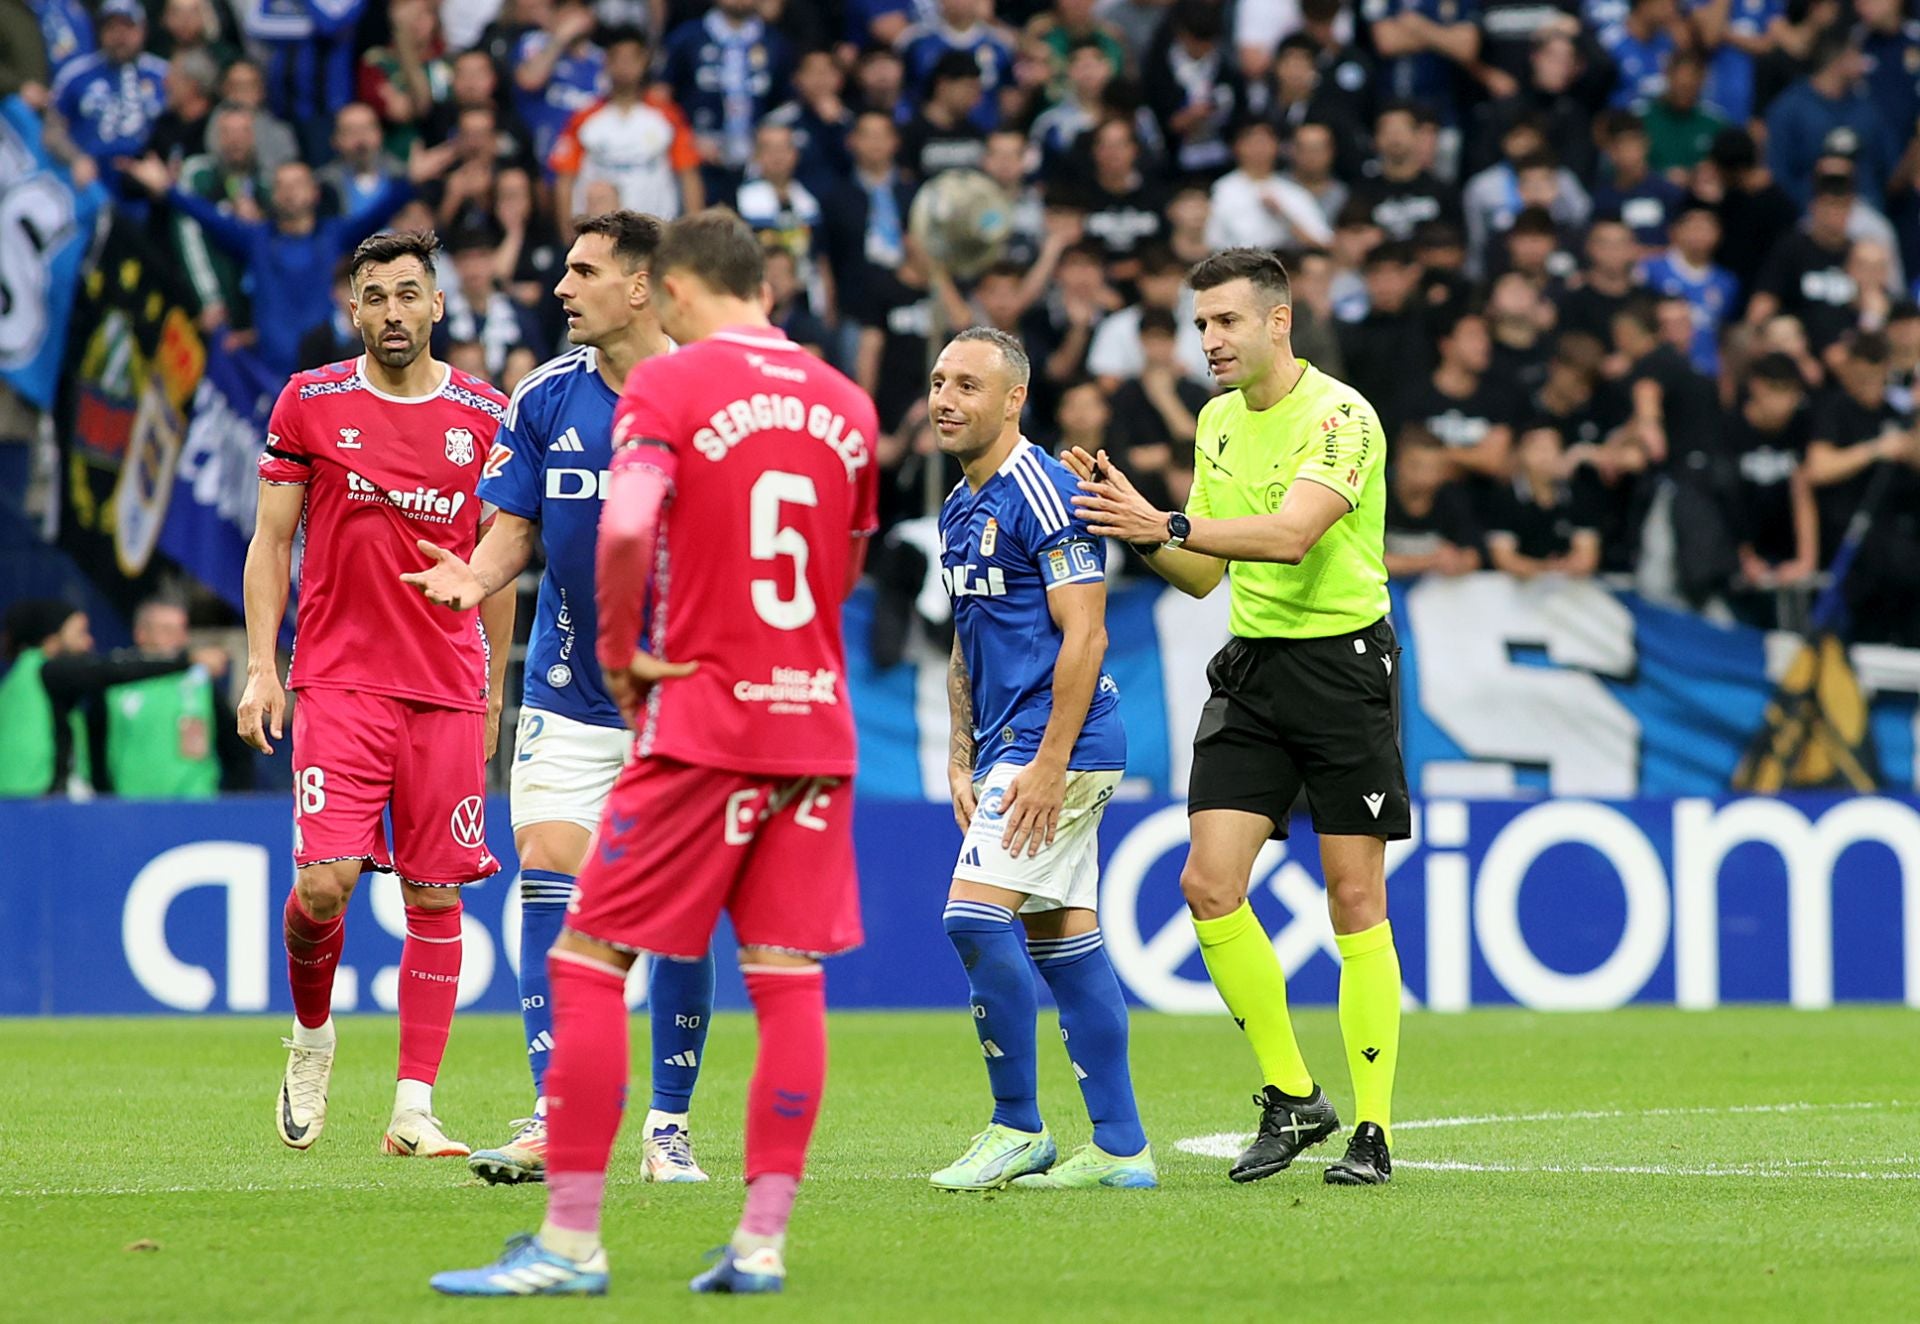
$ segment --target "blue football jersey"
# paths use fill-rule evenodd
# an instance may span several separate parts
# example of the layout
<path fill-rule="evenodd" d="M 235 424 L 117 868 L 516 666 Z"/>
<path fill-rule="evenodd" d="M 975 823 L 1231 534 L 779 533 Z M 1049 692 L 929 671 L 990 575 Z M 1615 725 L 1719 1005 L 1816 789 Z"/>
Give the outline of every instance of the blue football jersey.
<path fill-rule="evenodd" d="M 1104 580 L 1105 544 L 1089 532 L 1070 504 L 1079 486 L 1066 467 L 1023 439 L 1000 469 L 975 493 L 963 481 L 947 498 L 940 521 L 942 577 L 953 603 L 957 631 L 971 686 L 977 776 L 1001 761 L 1029 763 L 1040 747 L 1051 712 L 1054 668 L 1063 636 L 1051 617 L 1046 594 L 1055 586 Z M 1126 747 L 1117 685 L 1103 670 L 1068 766 L 1075 770 L 1123 769 Z"/>
<path fill-rule="evenodd" d="M 567 352 L 529 374 L 516 389 L 477 490 L 481 499 L 503 511 L 539 523 L 546 560 L 525 667 L 523 705 L 594 725 L 620 727 L 623 720 L 605 687 L 596 657 L 595 552 L 606 475 L 612 456 L 612 419 L 618 396 L 602 379 L 595 349 L 584 346 Z"/>

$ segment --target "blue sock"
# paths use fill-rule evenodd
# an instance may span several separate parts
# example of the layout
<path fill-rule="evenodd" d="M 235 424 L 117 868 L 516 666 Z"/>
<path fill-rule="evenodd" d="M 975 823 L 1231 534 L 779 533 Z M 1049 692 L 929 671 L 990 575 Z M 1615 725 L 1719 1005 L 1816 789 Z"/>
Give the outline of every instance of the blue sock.
<path fill-rule="evenodd" d="M 1037 1103 L 1037 1055 L 1035 1045 L 1036 992 L 1023 947 L 1022 934 L 1015 930 L 1013 912 L 999 905 L 955 900 L 947 902 L 943 924 L 968 973 L 972 1012 L 983 1049 L 995 1103 L 992 1121 L 1023 1132 L 1039 1132 L 1042 1123 Z"/>
<path fill-rule="evenodd" d="M 715 964 L 711 953 L 693 962 L 655 957 L 650 970 L 648 1002 L 652 1035 L 652 1110 L 675 1114 L 688 1113 L 712 1016 L 715 992 Z"/>
<path fill-rule="evenodd" d="M 544 1080 L 552 1049 L 553 1016 L 547 964 L 548 952 L 561 933 L 575 882 L 574 875 L 547 870 L 523 869 L 520 876 L 521 912 L 519 992 L 529 1061 L 537 1097 L 544 1096 Z"/>
<path fill-rule="evenodd" d="M 1062 1036 L 1092 1122 L 1094 1143 L 1105 1152 L 1122 1158 L 1137 1155 L 1147 1146 L 1131 1083 L 1128 1054 L 1129 1020 L 1122 990 L 1105 951 L 1101 933 L 1097 930 L 1065 938 L 1030 940 L 1029 950 L 1058 1003 Z"/>

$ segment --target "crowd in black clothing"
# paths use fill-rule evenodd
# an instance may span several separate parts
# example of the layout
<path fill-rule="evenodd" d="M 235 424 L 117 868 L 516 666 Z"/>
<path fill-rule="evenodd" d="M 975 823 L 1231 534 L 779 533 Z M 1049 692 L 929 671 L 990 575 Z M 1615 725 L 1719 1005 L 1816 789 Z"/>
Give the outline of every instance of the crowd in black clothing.
<path fill-rule="evenodd" d="M 325 7 L 353 19 L 291 47 L 285 24 L 241 27 L 223 0 L 32 2 L 98 26 L 99 55 L 50 48 L 45 104 L 134 208 L 151 205 L 198 289 L 203 327 L 243 339 L 276 327 L 310 364 L 353 348 L 343 311 L 314 316 L 313 269 L 285 265 L 375 224 L 440 227 L 452 239 L 446 353 L 508 389 L 563 342 L 552 287 L 575 212 L 625 204 L 666 215 L 715 201 L 732 205 L 766 237 L 781 326 L 852 373 L 881 406 L 888 525 L 921 518 L 948 483 L 920 414 L 932 328 L 983 323 L 1021 335 L 1036 368 L 1026 428 L 1043 443 L 1106 446 L 1158 501 L 1180 502 L 1191 477 L 1192 420 L 1211 392 L 1181 273 L 1217 248 L 1245 243 L 1280 250 L 1293 270 L 1297 352 L 1367 393 L 1389 426 L 1394 573 L 1621 574 L 1661 600 L 1727 607 L 1763 624 L 1822 580 L 1851 521 L 1872 513 L 1848 593 L 1861 636 L 1920 642 L 1920 449 L 1911 426 L 1920 324 L 1905 273 L 1920 271 L 1920 31 L 1893 0 L 1005 0 L 520 0 L 347 0 Z M 950 169 L 979 169 L 1004 189 L 1012 221 L 1002 260 L 960 286 L 935 269 L 909 233 L 916 190 Z M 273 233 L 249 246 L 196 219 L 181 194 Z"/>

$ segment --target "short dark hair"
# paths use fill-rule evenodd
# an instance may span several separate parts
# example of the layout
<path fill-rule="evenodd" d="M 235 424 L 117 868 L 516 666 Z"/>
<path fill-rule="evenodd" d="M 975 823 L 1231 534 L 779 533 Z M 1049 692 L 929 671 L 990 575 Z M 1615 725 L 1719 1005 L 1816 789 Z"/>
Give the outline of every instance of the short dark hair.
<path fill-rule="evenodd" d="M 1543 169 L 1557 172 L 1559 165 L 1557 157 L 1549 150 L 1543 149 L 1525 154 L 1512 163 L 1516 174 L 1530 170 Z"/>
<path fill-rule="evenodd" d="M 992 327 L 976 326 L 965 329 L 955 336 L 950 344 L 984 342 L 993 345 L 999 352 L 1016 386 L 1024 386 L 1029 383 L 1031 375 L 1030 359 L 1020 339 L 1006 332 Z"/>
<path fill-rule="evenodd" d="M 1609 142 L 1624 135 L 1631 135 L 1645 138 L 1647 134 L 1646 126 L 1639 116 L 1628 110 L 1620 109 L 1605 112 L 1599 126 L 1600 137 Z"/>
<path fill-rule="evenodd" d="M 1138 328 L 1138 334 L 1143 337 L 1149 334 L 1159 334 L 1174 338 L 1177 333 L 1177 323 L 1172 311 L 1164 308 L 1146 307 L 1141 310 Z"/>
<path fill-rule="evenodd" d="M 1709 159 L 1722 170 L 1739 171 L 1753 168 L 1758 162 L 1757 146 L 1750 132 L 1741 127 L 1731 127 L 1722 130 L 1716 135 L 1709 149 Z"/>
<path fill-rule="evenodd" d="M 1258 293 L 1270 295 L 1274 303 L 1291 304 L 1291 284 L 1289 275 L 1281 258 L 1271 250 L 1247 247 L 1224 249 L 1197 263 L 1188 271 L 1187 284 L 1197 292 L 1214 288 L 1239 279 L 1247 279 Z"/>
<path fill-rule="evenodd" d="M 1762 355 L 1752 363 L 1749 372 L 1750 381 L 1763 381 L 1779 387 L 1789 387 L 1805 393 L 1806 384 L 1794 359 L 1785 353 L 1775 351 Z"/>
<path fill-rule="evenodd" d="M 1373 247 L 1362 260 L 1362 270 L 1370 270 L 1381 265 L 1419 265 L 1418 253 L 1411 242 L 1388 240 Z"/>
<path fill-rule="evenodd" d="M 430 230 L 388 232 L 374 235 L 362 241 L 353 253 L 348 272 L 349 280 L 357 292 L 360 281 L 360 273 L 367 266 L 393 262 L 409 256 L 416 258 L 425 269 L 429 282 L 435 281 L 436 273 L 435 261 L 441 247 L 437 234 Z"/>
<path fill-rule="evenodd" d="M 1891 356 L 1891 345 L 1883 331 L 1859 331 L 1849 336 L 1845 342 L 1845 351 L 1850 358 L 1866 363 L 1881 364 L 1888 362 Z"/>
<path fill-rule="evenodd" d="M 611 212 L 575 217 L 571 223 L 576 237 L 587 235 L 604 235 L 610 239 L 616 256 L 630 273 L 651 261 L 660 243 L 663 227 L 659 219 L 651 215 L 630 210 L 617 210 Z"/>
<path fill-rule="evenodd" d="M 650 48 L 651 42 L 646 32 L 638 26 L 627 24 L 621 24 L 602 30 L 595 43 L 604 51 L 609 51 L 616 45 L 630 43 L 639 45 L 644 48 Z"/>
<path fill-rule="evenodd" d="M 673 221 L 664 228 L 649 265 L 656 276 L 678 269 L 692 272 L 713 291 L 743 299 L 756 299 L 765 276 L 763 250 L 754 233 L 738 215 L 727 208 L 713 207 Z"/>
<path fill-rule="evenodd" d="M 1644 334 L 1651 336 L 1658 335 L 1657 301 L 1643 291 L 1630 296 L 1614 313 L 1615 320 L 1624 319 L 1630 322 Z"/>
<path fill-rule="evenodd" d="M 1558 238 L 1558 228 L 1547 209 L 1539 206 L 1528 206 L 1519 213 L 1510 229 L 1510 234 L 1519 236 L 1532 235 Z"/>

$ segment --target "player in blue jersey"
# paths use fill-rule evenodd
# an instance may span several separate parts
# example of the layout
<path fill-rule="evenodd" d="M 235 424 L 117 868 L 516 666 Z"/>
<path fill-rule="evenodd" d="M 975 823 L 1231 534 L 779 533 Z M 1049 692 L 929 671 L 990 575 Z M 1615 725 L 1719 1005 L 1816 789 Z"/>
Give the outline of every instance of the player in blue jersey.
<path fill-rule="evenodd" d="M 1070 504 L 1078 483 L 1066 468 L 1019 434 L 1031 368 L 1019 341 L 999 331 L 975 327 L 947 345 L 932 372 L 929 408 L 940 449 L 959 460 L 965 477 L 946 500 L 940 521 L 942 577 L 953 601 L 956 633 L 948 686 L 953 730 L 949 773 L 956 819 L 965 833 L 943 921 L 965 968 L 995 1104 L 991 1120 L 962 1157 L 930 1178 L 942 1190 L 984 1190 L 1002 1187 L 1154 1187 L 1158 1176 L 1135 1106 L 1128 1061 L 1128 1012 L 1097 927 L 1097 825 L 1125 767 L 1126 748 L 1115 683 L 1103 672 L 1105 598 L 1104 543 L 1090 534 Z M 1093 1125 L 1093 1140 L 1063 1163 L 1037 1105 L 1035 1026 L 1037 1004 L 1029 954 L 1059 1003 L 1061 1031 Z"/>
<path fill-rule="evenodd" d="M 522 572 L 538 535 L 547 559 L 526 661 L 523 706 L 516 737 L 509 801 L 521 871 L 520 993 L 537 1105 L 506 1146 L 473 1154 L 471 1168 L 494 1183 L 544 1179 L 546 1135 L 543 1083 L 553 1041 L 546 955 L 563 926 L 575 878 L 631 739 L 595 659 L 594 559 L 615 404 L 633 365 L 671 348 L 650 305 L 646 268 L 661 234 L 658 220 L 624 210 L 580 220 L 557 293 L 565 309 L 573 349 L 528 374 L 516 390 L 479 484 L 479 497 L 498 511 L 470 566 L 435 548 L 433 568 L 411 578 L 431 599 L 456 608 L 480 600 Z M 644 1128 L 643 1174 L 649 1181 L 707 1181 L 692 1155 L 688 1113 L 712 1010 L 714 974 L 711 956 L 699 962 L 655 960 L 649 978 L 654 1094 Z"/>

